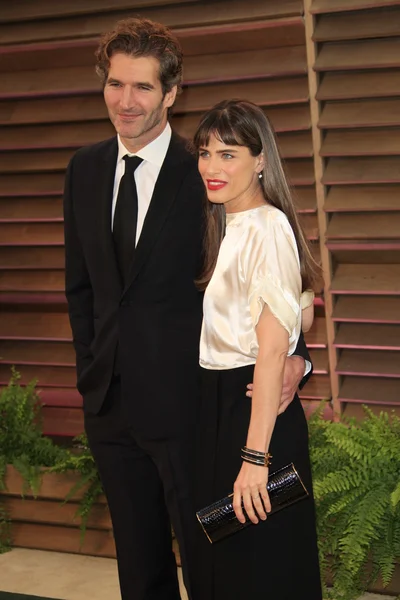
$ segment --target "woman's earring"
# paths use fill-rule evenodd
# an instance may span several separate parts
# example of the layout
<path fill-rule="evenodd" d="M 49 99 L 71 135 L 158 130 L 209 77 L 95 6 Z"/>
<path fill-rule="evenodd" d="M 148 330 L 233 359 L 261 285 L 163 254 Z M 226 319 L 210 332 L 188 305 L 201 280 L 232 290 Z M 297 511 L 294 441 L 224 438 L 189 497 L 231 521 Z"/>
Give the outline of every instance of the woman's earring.
<path fill-rule="evenodd" d="M 261 171 L 258 175 L 258 178 L 261 179 L 262 179 L 262 173 Z"/>

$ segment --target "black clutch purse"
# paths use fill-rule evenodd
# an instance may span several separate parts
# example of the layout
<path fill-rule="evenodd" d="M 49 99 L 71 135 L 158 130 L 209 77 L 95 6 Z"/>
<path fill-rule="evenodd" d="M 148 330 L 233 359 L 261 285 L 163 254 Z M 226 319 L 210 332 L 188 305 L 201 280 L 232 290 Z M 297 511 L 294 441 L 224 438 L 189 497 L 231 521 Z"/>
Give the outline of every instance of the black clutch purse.
<path fill-rule="evenodd" d="M 244 511 L 246 518 L 246 522 L 242 523 L 237 519 L 232 505 L 233 494 L 230 495 L 204 508 L 196 513 L 197 518 L 201 525 L 207 537 L 211 543 L 217 542 L 234 533 L 253 524 Z M 271 511 L 268 515 L 268 518 L 273 514 L 308 496 L 308 492 L 293 464 L 292 463 L 269 475 L 267 488 L 271 504 Z"/>

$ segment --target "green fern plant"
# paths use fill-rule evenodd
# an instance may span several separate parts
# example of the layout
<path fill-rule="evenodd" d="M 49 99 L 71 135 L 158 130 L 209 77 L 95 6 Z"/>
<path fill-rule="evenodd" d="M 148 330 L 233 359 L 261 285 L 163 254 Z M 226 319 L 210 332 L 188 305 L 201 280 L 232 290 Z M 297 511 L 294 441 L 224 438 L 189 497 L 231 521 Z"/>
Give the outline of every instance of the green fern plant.
<path fill-rule="evenodd" d="M 10 380 L 8 386 L 3 389 L 0 394 L 0 489 L 5 489 L 5 477 L 7 464 L 12 464 L 20 473 L 24 482 L 24 493 L 30 488 L 36 494 L 40 484 L 40 474 L 42 468 L 52 466 L 64 456 L 67 451 L 53 444 L 52 440 L 43 436 L 40 417 L 40 410 L 41 406 L 40 399 L 36 391 L 36 380 L 25 386 L 20 385 L 20 374 L 12 367 Z"/>
<path fill-rule="evenodd" d="M 10 520 L 5 507 L 0 504 L 0 554 L 9 551 L 11 547 Z"/>
<path fill-rule="evenodd" d="M 81 499 L 75 516 L 80 518 L 81 545 L 83 542 L 89 516 L 94 504 L 98 501 L 100 496 L 103 492 L 101 481 L 92 455 L 88 445 L 86 434 L 82 434 L 74 439 L 74 450 L 66 454 L 63 460 L 59 460 L 50 470 L 50 472 L 62 473 L 74 471 L 78 472 L 81 476 L 77 483 L 71 488 L 66 497 L 65 502 L 69 501 L 78 491 L 85 490 Z"/>
<path fill-rule="evenodd" d="M 322 410 L 315 413 L 309 421 L 310 446 L 316 504 L 320 557 L 323 581 L 332 580 L 332 587 L 324 590 L 326 597 L 338 600 L 354 600 L 381 576 L 384 586 L 388 585 L 392 577 L 396 562 L 400 557 L 400 418 L 382 412 L 378 417 L 365 406 L 365 417 L 360 423 L 353 420 L 334 422 L 322 420 Z"/>
<path fill-rule="evenodd" d="M 68 501 L 79 490 L 85 490 L 77 510 L 76 516 L 81 518 L 81 542 L 83 542 L 90 510 L 102 492 L 100 480 L 85 435 L 74 438 L 75 446 L 71 449 L 62 448 L 43 435 L 40 415 L 41 403 L 36 388 L 36 380 L 23 387 L 20 383 L 20 374 L 12 366 L 10 382 L 0 393 L 0 490 L 5 489 L 6 485 L 5 478 L 7 465 L 12 464 L 23 477 L 23 496 L 30 489 L 35 497 L 40 489 L 41 476 L 44 470 L 61 473 L 73 470 L 81 475 L 78 481 L 72 488 L 64 501 Z M 0 506 L 0 552 L 9 547 L 9 520 L 5 507 Z"/>

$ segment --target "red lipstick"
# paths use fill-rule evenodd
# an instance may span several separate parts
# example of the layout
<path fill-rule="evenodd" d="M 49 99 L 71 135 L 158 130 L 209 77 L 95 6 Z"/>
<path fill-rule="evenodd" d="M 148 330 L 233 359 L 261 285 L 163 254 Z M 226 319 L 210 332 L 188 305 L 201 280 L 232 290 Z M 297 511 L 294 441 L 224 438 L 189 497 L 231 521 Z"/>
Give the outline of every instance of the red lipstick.
<path fill-rule="evenodd" d="M 227 183 L 227 182 L 221 180 L 213 179 L 207 179 L 207 186 L 208 190 L 214 190 L 214 191 L 222 189 Z"/>

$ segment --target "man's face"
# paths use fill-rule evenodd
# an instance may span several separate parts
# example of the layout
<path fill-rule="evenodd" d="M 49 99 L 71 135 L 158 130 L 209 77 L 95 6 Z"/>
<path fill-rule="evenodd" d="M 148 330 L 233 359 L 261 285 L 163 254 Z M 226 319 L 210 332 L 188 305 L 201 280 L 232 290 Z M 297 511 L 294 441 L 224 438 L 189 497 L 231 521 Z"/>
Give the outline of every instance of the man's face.
<path fill-rule="evenodd" d="M 162 132 L 166 125 L 168 108 L 173 104 L 176 94 L 176 85 L 163 97 L 161 83 L 159 77 L 159 61 L 152 57 L 133 57 L 122 53 L 118 53 L 111 56 L 108 76 L 104 90 L 104 97 L 110 119 L 128 150 L 135 152 L 152 141 Z"/>

